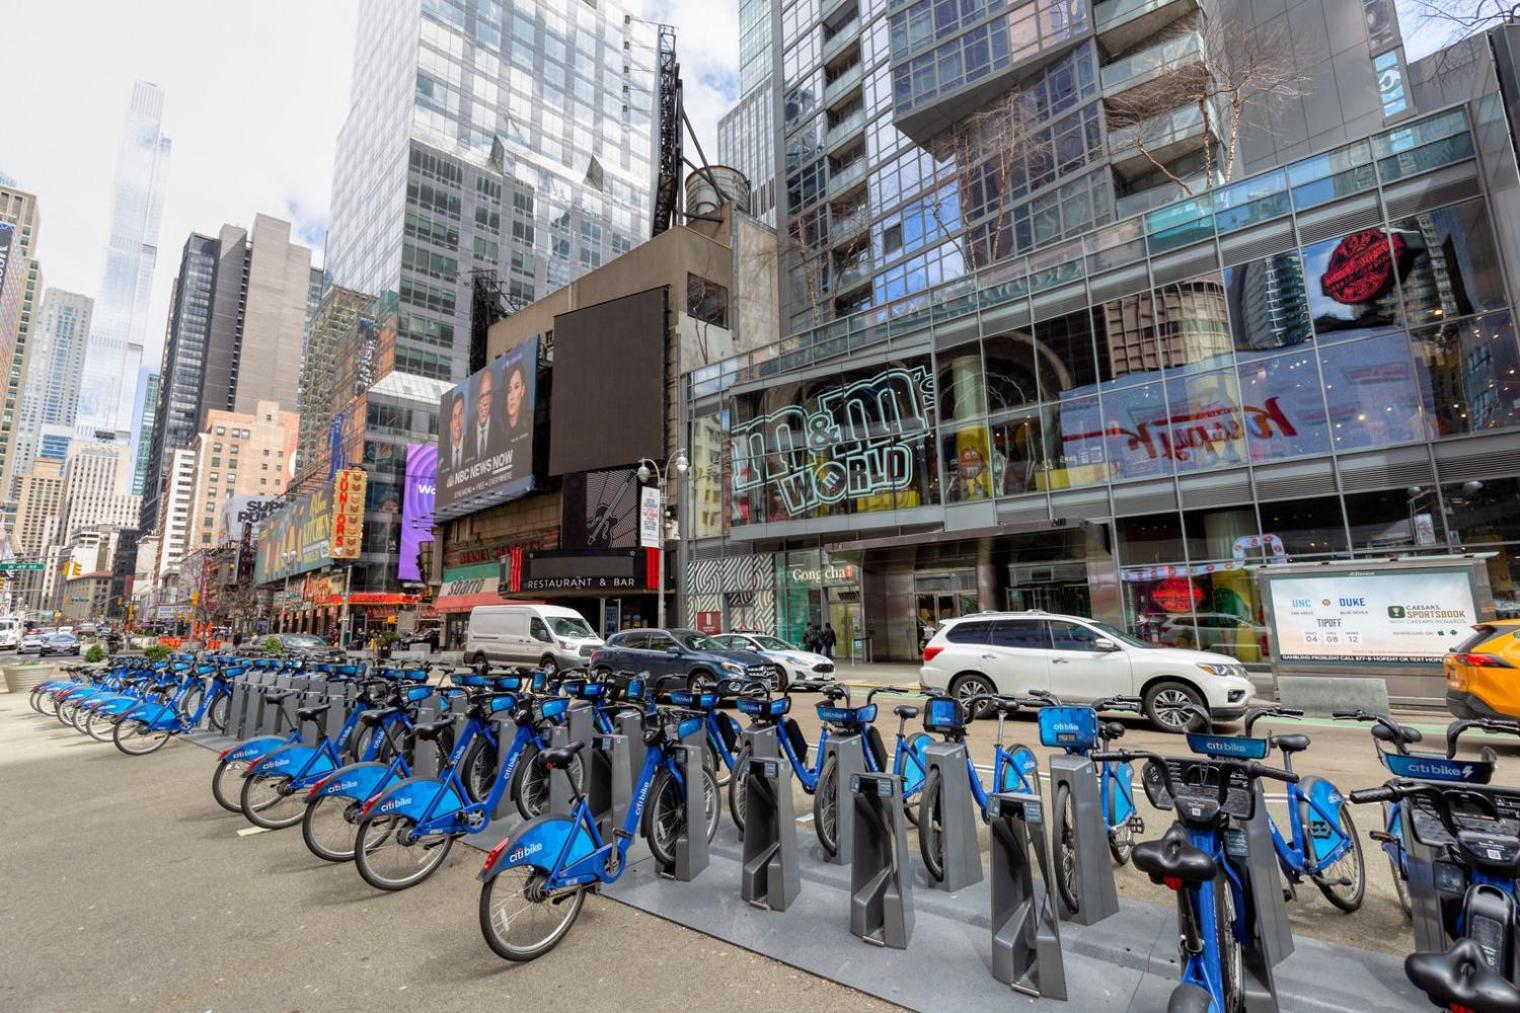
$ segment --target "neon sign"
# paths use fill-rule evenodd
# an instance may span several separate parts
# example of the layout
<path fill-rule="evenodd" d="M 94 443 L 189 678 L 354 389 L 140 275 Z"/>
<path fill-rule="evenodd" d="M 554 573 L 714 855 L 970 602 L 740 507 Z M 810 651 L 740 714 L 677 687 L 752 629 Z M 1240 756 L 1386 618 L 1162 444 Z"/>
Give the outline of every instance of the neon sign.
<path fill-rule="evenodd" d="M 738 492 L 769 485 L 776 490 L 782 507 L 790 517 L 853 498 L 905 490 L 913 484 L 915 455 L 930 432 L 930 414 L 935 406 L 934 377 L 926 365 L 890 368 L 873 376 L 819 393 L 812 408 L 791 405 L 736 425 L 733 436 L 736 458 L 733 488 Z"/>
<path fill-rule="evenodd" d="M 1341 304 L 1353 305 L 1371 302 L 1387 293 L 1394 279 L 1395 265 L 1404 258 L 1406 241 L 1397 233 L 1391 237 L 1392 251 L 1390 255 L 1389 236 L 1380 230 L 1373 229 L 1350 234 L 1341 240 L 1329 257 L 1327 268 L 1320 281 L 1324 293 Z"/>

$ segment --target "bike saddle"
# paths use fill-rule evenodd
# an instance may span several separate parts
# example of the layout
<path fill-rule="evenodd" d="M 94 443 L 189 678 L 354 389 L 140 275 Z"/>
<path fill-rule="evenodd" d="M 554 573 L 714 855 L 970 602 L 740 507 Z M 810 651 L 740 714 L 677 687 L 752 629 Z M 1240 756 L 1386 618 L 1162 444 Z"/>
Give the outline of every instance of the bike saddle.
<path fill-rule="evenodd" d="M 1473 939 L 1462 939 L 1444 953 L 1423 952 L 1411 954 L 1405 961 L 1406 975 L 1414 985 L 1424 991 L 1433 1003 L 1448 1009 L 1465 1009 L 1490 1013 L 1520 1013 L 1520 990 L 1487 965 L 1481 947 Z"/>
<path fill-rule="evenodd" d="M 415 724 L 415 733 L 417 738 L 425 740 L 435 739 L 452 728 L 454 722 L 452 718 L 444 718 L 430 722 Z"/>
<path fill-rule="evenodd" d="M 279 703 L 290 697 L 295 695 L 296 691 L 292 689 L 284 689 L 280 690 L 274 690 L 265 694 L 265 701 L 269 703 Z"/>
<path fill-rule="evenodd" d="M 363 725 L 371 727 L 376 727 L 381 725 L 394 708 L 384 708 L 386 709 L 365 710 L 359 716 L 359 722 Z"/>
<path fill-rule="evenodd" d="M 313 721 L 318 719 L 324 714 L 332 708 L 330 703 L 305 708 L 301 708 L 296 711 L 297 720 L 308 721 Z"/>
<path fill-rule="evenodd" d="M 1393 731 L 1381 724 L 1373 725 L 1371 733 L 1374 738 L 1384 742 L 1395 743 L 1400 740 L 1406 744 L 1420 743 L 1424 735 L 1417 729 L 1406 726 L 1399 726 L 1399 731 L 1397 737 Z"/>
<path fill-rule="evenodd" d="M 1120 722 L 1114 721 L 1103 722 L 1101 729 L 1101 737 L 1106 741 L 1111 741 L 1123 737 L 1126 731 L 1126 726 Z"/>
<path fill-rule="evenodd" d="M 919 713 L 919 707 L 904 704 L 894 707 L 893 713 L 901 718 L 910 719 L 917 717 Z"/>
<path fill-rule="evenodd" d="M 576 741 L 563 746 L 552 748 L 542 751 L 539 755 L 544 766 L 550 769 L 567 768 L 575 756 L 585 745 L 585 741 Z"/>
<path fill-rule="evenodd" d="M 1173 825 L 1160 840 L 1142 842 L 1133 848 L 1133 860 L 1136 868 L 1147 874 L 1153 883 L 1166 885 L 1174 889 L 1183 884 L 1197 885 L 1212 880 L 1218 871 L 1214 858 L 1191 844 L 1182 828 Z"/>
<path fill-rule="evenodd" d="M 1281 749 L 1286 753 L 1302 752 L 1310 746 L 1310 739 L 1304 734 L 1269 735 L 1269 747 Z"/>

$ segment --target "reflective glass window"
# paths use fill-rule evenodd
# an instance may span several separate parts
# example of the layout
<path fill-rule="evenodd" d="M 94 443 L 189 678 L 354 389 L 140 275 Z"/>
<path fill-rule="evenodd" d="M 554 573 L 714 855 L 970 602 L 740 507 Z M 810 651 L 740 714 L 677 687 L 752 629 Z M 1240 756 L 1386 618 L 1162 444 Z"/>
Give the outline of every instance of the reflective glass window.
<path fill-rule="evenodd" d="M 1484 200 L 1477 200 L 1422 213 L 1394 223 L 1391 230 L 1394 258 L 1400 268 L 1400 286 L 1410 327 L 1503 307 L 1505 300 L 1501 269 Z"/>
<path fill-rule="evenodd" d="M 983 342 L 986 378 L 986 399 L 989 412 L 994 413 L 1036 402 L 1039 398 L 1035 367 L 1037 348 L 1033 333 L 1028 330 L 1018 330 L 985 338 Z"/>
<path fill-rule="evenodd" d="M 1303 251 L 1305 280 L 1309 298 L 1308 303 L 1315 331 L 1322 337 L 1347 338 L 1365 335 L 1368 331 L 1397 322 L 1399 313 L 1395 289 L 1398 265 L 1388 235 L 1381 229 L 1368 229 L 1305 247 Z"/>
<path fill-rule="evenodd" d="M 1172 472 L 1172 435 L 1163 384 L 1159 381 L 1106 391 L 1102 397 L 1103 432 L 1106 457 L 1113 479 L 1168 477 Z"/>
<path fill-rule="evenodd" d="M 1048 424 L 1044 435 L 1051 487 L 1058 488 L 1090 484 L 1104 479 L 1107 474 L 1104 453 L 1101 412 L 1097 396 L 1063 401 L 1049 407 Z"/>
<path fill-rule="evenodd" d="M 1095 340 L 1099 346 L 1105 349 L 1108 368 L 1107 375 L 1102 378 L 1106 386 L 1143 383 L 1155 376 L 1161 367 L 1160 355 L 1156 341 L 1155 311 L 1150 292 L 1144 292 L 1109 301 L 1093 308 Z"/>
<path fill-rule="evenodd" d="M 1234 370 L 1174 376 L 1165 381 L 1169 411 L 1164 432 L 1155 435 L 1158 447 L 1170 453 L 1179 473 L 1244 464 L 1247 459 L 1237 381 Z"/>
<path fill-rule="evenodd" d="M 985 416 L 987 408 L 980 350 L 975 342 L 939 352 L 938 358 L 938 376 L 936 386 L 936 394 L 939 417 L 943 420 L 954 419 L 979 418 Z"/>
<path fill-rule="evenodd" d="M 995 493 L 999 495 L 1017 495 L 1040 490 L 1039 471 L 1042 466 L 1041 443 L 1042 435 L 1041 412 L 1034 410 L 993 420 L 990 426 L 991 460 Z"/>
<path fill-rule="evenodd" d="M 1223 272 L 1233 342 L 1238 358 L 1274 352 L 1310 341 L 1312 337 L 1302 262 L 1296 252 L 1279 254 L 1227 268 Z"/>
<path fill-rule="evenodd" d="M 1332 439 L 1337 450 L 1384 446 L 1418 440 L 1425 436 L 1420 391 L 1415 379 L 1408 338 L 1402 331 L 1388 330 L 1370 338 L 1321 349 L 1320 360 Z"/>
<path fill-rule="evenodd" d="M 1088 311 L 1084 309 L 1064 316 L 1035 323 L 1037 365 L 1041 399 L 1052 400 L 1072 392 L 1094 387 L 1098 379 L 1098 361 L 1094 351 L 1091 319 Z"/>
<path fill-rule="evenodd" d="M 991 467 L 988 429 L 983 423 L 942 428 L 942 435 L 946 501 L 957 502 L 985 499 L 994 496 L 994 473 Z"/>
<path fill-rule="evenodd" d="M 1230 332 L 1223 281 L 1218 272 L 1158 288 L 1153 295 L 1157 336 L 1164 364 L 1169 369 L 1209 369 L 1232 364 Z"/>
<path fill-rule="evenodd" d="M 1438 436 L 1520 426 L 1520 356 L 1510 313 L 1504 312 L 1454 321 L 1413 333 L 1415 350 L 1424 402 Z"/>
<path fill-rule="evenodd" d="M 1304 350 L 1242 363 L 1237 368 L 1243 420 L 1251 461 L 1260 462 L 1329 452 L 1329 432 L 1317 363 L 1312 352 Z"/>

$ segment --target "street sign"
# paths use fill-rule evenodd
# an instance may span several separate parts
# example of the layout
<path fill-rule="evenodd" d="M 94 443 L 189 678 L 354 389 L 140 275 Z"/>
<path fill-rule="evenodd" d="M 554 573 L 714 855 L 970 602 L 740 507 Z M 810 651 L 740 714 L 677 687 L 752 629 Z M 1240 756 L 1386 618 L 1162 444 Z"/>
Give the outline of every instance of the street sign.
<path fill-rule="evenodd" d="M 43 562 L 32 562 L 13 560 L 0 560 L 0 571 L 44 571 L 47 565 Z"/>

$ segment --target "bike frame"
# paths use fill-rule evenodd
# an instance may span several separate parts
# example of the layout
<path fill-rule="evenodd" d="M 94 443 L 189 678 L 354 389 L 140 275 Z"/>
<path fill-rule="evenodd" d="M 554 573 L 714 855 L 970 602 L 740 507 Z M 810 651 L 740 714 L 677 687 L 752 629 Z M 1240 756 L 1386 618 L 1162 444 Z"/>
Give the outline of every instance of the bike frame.
<path fill-rule="evenodd" d="M 1267 816 L 1274 847 L 1284 873 L 1296 879 L 1306 875 L 1315 876 L 1338 861 L 1351 849 L 1352 843 L 1340 830 L 1338 816 L 1329 814 L 1313 799 L 1305 794 L 1298 783 L 1290 783 L 1286 785 L 1291 823 L 1291 840 L 1285 840 L 1270 812 Z M 1316 817 L 1326 825 L 1338 840 L 1326 858 L 1320 861 L 1311 860 L 1309 842 L 1303 821 L 1299 817 L 1301 803 L 1308 803 L 1311 821 Z"/>
<path fill-rule="evenodd" d="M 1250 927 L 1245 917 L 1244 883 L 1223 851 L 1221 831 L 1217 828 L 1202 828 L 1184 825 L 1190 844 L 1214 858 L 1218 869 L 1223 873 L 1223 882 L 1218 878 L 1179 891 L 1179 912 L 1187 955 L 1181 966 L 1180 982 L 1197 986 L 1208 992 L 1211 998 L 1211 1013 L 1225 1009 L 1224 981 L 1221 966 L 1224 956 L 1218 949 L 1216 890 L 1223 888 L 1230 890 L 1235 914 L 1232 932 L 1236 945 L 1243 948 L 1250 943 Z"/>
<path fill-rule="evenodd" d="M 810 768 L 797 755 L 789 737 L 778 724 L 776 737 L 799 782 L 808 795 L 815 792 L 822 769 L 825 753 L 824 747 L 829 738 L 829 730 L 827 726 L 823 727 L 817 747 L 814 766 Z"/>
<path fill-rule="evenodd" d="M 542 751 L 547 745 L 534 722 L 519 725 L 506 754 L 500 758 L 499 771 L 486 798 L 479 802 L 467 802 L 460 808 L 441 814 L 436 812 L 446 798 L 469 799 L 458 769 L 474 736 L 481 735 L 494 744 L 498 742 L 487 723 L 472 717 L 447 761 L 447 769 L 440 778 L 440 788 L 433 796 L 417 821 L 415 835 L 478 833 L 489 825 L 491 816 L 507 790 L 526 745 L 534 744 Z M 467 819 L 470 814 L 478 814 L 483 817 L 477 826 L 470 826 Z"/>
<path fill-rule="evenodd" d="M 1037 793 L 1037 777 L 1034 785 L 1014 761 L 1014 755 L 999 744 L 995 748 L 993 771 L 993 784 L 999 792 L 1004 781 L 1003 774 L 1011 769 L 1018 782 L 1013 790 L 1022 793 Z M 968 753 L 966 761 L 969 783 L 974 798 L 982 813 L 984 822 L 987 818 L 989 793 L 982 783 L 975 765 Z"/>
<path fill-rule="evenodd" d="M 1136 812 L 1132 781 L 1129 765 L 1106 761 L 1098 765 L 1100 803 L 1104 812 L 1108 830 L 1111 835 L 1127 823 Z"/>

